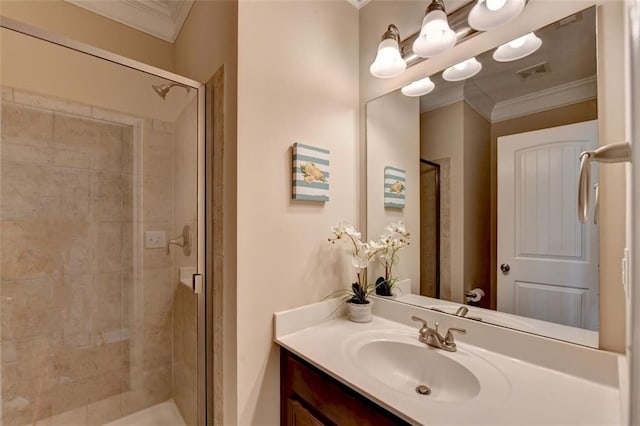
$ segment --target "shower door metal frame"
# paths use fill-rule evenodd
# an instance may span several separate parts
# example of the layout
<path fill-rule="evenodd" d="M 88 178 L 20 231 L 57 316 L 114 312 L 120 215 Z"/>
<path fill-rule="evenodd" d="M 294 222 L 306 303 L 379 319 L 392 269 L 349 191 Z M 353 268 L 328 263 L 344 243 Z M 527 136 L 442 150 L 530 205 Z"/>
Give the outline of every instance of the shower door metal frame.
<path fill-rule="evenodd" d="M 207 424 L 207 415 L 213 417 L 207 408 L 207 393 L 213 391 L 213 384 L 207 380 L 206 343 L 206 297 L 207 289 L 205 275 L 206 262 L 205 243 L 205 136 L 205 86 L 197 81 L 87 44 L 66 38 L 45 30 L 0 15 L 0 27 L 101 59 L 119 65 L 148 74 L 176 82 L 197 90 L 198 95 L 197 132 L 197 239 L 197 273 L 193 276 L 194 288 L 197 298 L 197 396 L 197 417 L 199 426 Z M 199 280 L 202 284 L 201 291 L 197 291 L 196 284 Z"/>
<path fill-rule="evenodd" d="M 436 172 L 435 182 L 436 186 L 436 204 L 435 208 L 436 212 L 436 252 L 435 273 L 436 289 L 435 298 L 440 299 L 440 279 L 441 267 L 440 263 L 441 253 L 441 210 L 441 167 L 438 163 L 420 158 L 420 163 L 430 166 L 435 168 Z"/>

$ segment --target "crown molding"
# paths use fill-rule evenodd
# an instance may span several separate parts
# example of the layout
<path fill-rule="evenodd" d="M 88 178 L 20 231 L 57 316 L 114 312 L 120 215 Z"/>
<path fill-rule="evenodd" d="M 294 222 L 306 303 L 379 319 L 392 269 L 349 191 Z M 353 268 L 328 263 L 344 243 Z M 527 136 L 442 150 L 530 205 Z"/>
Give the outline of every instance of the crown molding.
<path fill-rule="evenodd" d="M 359 9 L 363 7 L 371 1 L 372 0 L 346 0 L 346 1 L 357 9 Z"/>
<path fill-rule="evenodd" d="M 432 92 L 420 98 L 420 112 L 422 113 L 432 111 L 457 102 L 464 101 L 465 98 L 464 93 L 464 84 L 457 84 L 449 88 Z"/>
<path fill-rule="evenodd" d="M 174 7 L 169 9 L 167 2 L 143 0 L 99 1 L 85 0 L 64 0 L 70 3 L 135 29 L 172 43 L 174 43 L 195 0 L 184 0 L 172 3 Z"/>
<path fill-rule="evenodd" d="M 597 80 L 596 76 L 591 76 L 586 78 L 515 98 L 496 103 L 491 114 L 491 122 L 497 122 L 565 106 L 588 100 L 597 98 Z"/>

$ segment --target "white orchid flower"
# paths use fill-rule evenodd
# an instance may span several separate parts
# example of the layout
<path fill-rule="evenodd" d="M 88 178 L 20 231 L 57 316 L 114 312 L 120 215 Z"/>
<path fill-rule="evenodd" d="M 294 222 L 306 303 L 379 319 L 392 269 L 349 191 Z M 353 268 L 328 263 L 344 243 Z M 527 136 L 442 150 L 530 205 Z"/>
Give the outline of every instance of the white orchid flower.
<path fill-rule="evenodd" d="M 356 254 L 353 255 L 352 260 L 352 264 L 356 269 L 361 270 L 367 268 L 368 264 L 369 264 L 369 260 L 365 250 L 363 250 L 360 254 L 356 255 Z"/>

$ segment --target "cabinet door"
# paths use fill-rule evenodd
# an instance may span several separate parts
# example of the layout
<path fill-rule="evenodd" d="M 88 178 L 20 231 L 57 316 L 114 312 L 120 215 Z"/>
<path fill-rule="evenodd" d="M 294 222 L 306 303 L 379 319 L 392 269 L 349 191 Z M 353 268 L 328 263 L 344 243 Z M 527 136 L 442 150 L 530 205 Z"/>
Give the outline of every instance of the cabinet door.
<path fill-rule="evenodd" d="M 288 411 L 287 415 L 288 419 L 288 426 L 324 426 L 324 423 L 319 420 L 309 411 L 297 401 L 290 398 L 288 400 Z"/>

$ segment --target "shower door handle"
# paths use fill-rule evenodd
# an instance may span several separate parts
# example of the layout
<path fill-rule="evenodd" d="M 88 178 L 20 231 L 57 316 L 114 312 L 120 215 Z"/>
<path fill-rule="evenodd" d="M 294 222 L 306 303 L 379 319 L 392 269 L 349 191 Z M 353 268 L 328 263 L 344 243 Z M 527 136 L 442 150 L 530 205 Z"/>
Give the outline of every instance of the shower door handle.
<path fill-rule="evenodd" d="M 202 293 L 203 288 L 204 278 L 202 274 L 193 274 L 192 279 L 192 286 L 194 294 L 198 294 Z"/>

